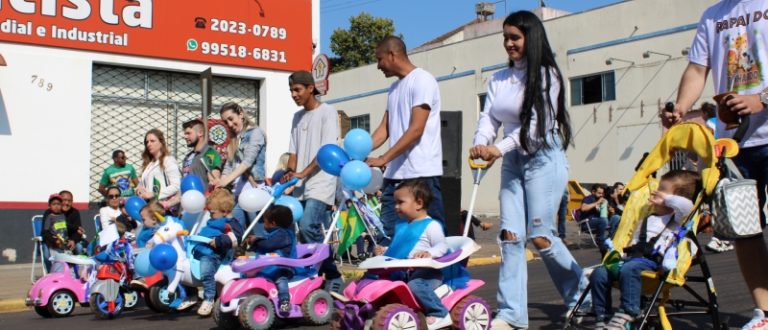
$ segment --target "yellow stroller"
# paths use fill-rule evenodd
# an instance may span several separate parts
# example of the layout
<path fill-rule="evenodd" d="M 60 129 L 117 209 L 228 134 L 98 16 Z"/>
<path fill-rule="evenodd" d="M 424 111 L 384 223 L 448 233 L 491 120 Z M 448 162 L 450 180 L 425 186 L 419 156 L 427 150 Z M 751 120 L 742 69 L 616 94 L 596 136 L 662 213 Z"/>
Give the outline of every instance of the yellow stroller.
<path fill-rule="evenodd" d="M 699 230 L 700 210 L 702 205 L 710 200 L 720 177 L 716 149 L 721 151 L 724 144 L 730 149 L 722 154 L 731 157 L 737 153 L 732 148 L 738 148 L 736 143 L 729 139 L 715 140 L 711 132 L 703 126 L 695 123 L 683 123 L 674 126 L 667 131 L 652 151 L 644 156 L 633 177 L 626 186 L 626 193 L 631 193 L 613 239 L 614 250 L 621 252 L 631 240 L 634 231 L 640 222 L 651 214 L 652 209 L 647 202 L 651 192 L 659 185 L 655 175 L 670 159 L 676 151 L 686 151 L 698 155 L 702 189 L 694 201 L 694 208 L 682 223 L 687 232 L 677 243 L 678 258 L 676 267 L 668 272 L 662 270 L 642 272 L 642 293 L 644 298 L 643 311 L 634 323 L 641 329 L 655 325 L 665 329 L 672 329 L 668 316 L 699 315 L 706 314 L 710 315 L 715 329 L 727 329 L 727 325 L 721 323 L 714 284 L 705 257 L 702 253 L 696 236 Z M 591 284 L 573 309 L 565 323 L 565 329 L 573 328 L 573 319 L 585 315 L 579 309 L 591 288 Z M 683 287 L 696 301 L 686 301 L 671 299 L 671 290 L 676 287 Z M 688 282 L 704 283 L 706 287 L 706 295 L 699 294 L 689 286 Z M 702 276 L 687 276 L 689 268 L 697 265 L 701 268 Z M 603 261 L 603 266 L 611 262 L 607 257 Z M 668 306 L 674 307 L 676 311 L 667 311 Z M 695 307 L 690 310 L 683 310 L 683 307 Z"/>

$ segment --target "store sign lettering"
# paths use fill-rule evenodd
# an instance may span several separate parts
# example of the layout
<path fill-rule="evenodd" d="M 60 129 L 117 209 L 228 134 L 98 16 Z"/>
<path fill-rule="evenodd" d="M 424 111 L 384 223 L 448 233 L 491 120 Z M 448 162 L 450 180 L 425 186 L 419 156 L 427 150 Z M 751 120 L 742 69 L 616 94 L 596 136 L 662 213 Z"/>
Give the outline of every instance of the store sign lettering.
<path fill-rule="evenodd" d="M 42 0 L 39 4 L 35 1 L 23 0 L 0 0 L 0 12 L 8 10 L 14 10 L 19 13 L 34 15 L 39 13 L 40 15 L 54 17 L 60 12 L 62 17 L 73 20 L 85 20 L 90 18 L 93 14 L 93 6 L 90 4 L 97 1 L 79 0 Z M 121 10 L 116 11 L 115 4 L 115 0 L 99 0 L 99 17 L 104 23 L 114 25 L 119 25 L 121 21 L 129 27 L 152 28 L 153 0 L 137 0 L 128 2 Z"/>

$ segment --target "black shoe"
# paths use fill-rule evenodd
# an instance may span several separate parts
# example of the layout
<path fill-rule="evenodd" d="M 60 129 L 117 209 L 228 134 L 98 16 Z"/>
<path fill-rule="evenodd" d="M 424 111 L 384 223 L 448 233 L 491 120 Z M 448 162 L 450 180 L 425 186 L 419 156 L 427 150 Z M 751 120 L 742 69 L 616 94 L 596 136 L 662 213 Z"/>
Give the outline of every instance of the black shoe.
<path fill-rule="evenodd" d="M 360 262 L 361 260 L 361 262 L 367 259 L 368 258 L 368 254 L 366 253 L 359 253 L 357 257 Z"/>
<path fill-rule="evenodd" d="M 288 299 L 280 299 L 279 302 L 279 310 L 281 314 L 287 314 L 291 311 L 291 307 L 290 300 Z"/>

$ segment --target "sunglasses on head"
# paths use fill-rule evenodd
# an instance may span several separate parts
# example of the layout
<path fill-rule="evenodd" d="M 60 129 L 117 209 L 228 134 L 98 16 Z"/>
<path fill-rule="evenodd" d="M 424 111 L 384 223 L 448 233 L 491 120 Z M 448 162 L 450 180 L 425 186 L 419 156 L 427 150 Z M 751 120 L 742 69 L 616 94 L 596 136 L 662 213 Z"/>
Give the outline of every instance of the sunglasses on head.
<path fill-rule="evenodd" d="M 120 195 L 118 194 L 111 194 L 107 196 L 110 199 L 115 199 L 120 197 Z"/>

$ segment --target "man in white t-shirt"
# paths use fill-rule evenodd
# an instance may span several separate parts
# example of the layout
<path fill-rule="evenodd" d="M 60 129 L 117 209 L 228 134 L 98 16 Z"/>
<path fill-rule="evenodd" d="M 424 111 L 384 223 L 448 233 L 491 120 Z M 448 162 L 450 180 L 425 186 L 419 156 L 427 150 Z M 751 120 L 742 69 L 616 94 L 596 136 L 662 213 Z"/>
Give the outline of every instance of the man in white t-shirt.
<path fill-rule="evenodd" d="M 303 108 L 294 114 L 292 124 L 289 151 L 288 170 L 281 180 L 284 182 L 296 176 L 302 181 L 294 188 L 293 195 L 302 200 L 304 211 L 299 223 L 301 241 L 305 243 L 320 243 L 324 241 L 323 227 L 328 228 L 330 224 L 330 211 L 333 204 L 336 192 L 336 177 L 321 170 L 315 159 L 318 151 L 324 144 L 335 144 L 339 136 L 339 129 L 336 110 L 330 105 L 317 100 L 316 95 L 320 93 L 316 88 L 313 76 L 308 71 L 297 71 L 289 76 L 289 86 L 293 100 Z M 335 265 L 331 254 L 322 264 L 320 268 L 320 274 L 325 276 L 327 290 L 336 292 L 340 292 L 342 283 L 341 274 Z"/>
<path fill-rule="evenodd" d="M 434 198 L 428 209 L 428 215 L 443 222 L 445 218 L 439 178 L 443 175 L 442 164 L 442 147 L 440 131 L 440 95 L 438 83 L 431 74 L 413 65 L 408 58 L 404 42 L 398 37 L 390 36 L 383 39 L 376 48 L 378 67 L 386 77 L 395 76 L 399 79 L 391 85 L 388 93 L 387 108 L 379 126 L 372 134 L 374 149 L 379 148 L 389 138 L 389 149 L 379 157 L 370 157 L 366 162 L 373 167 L 386 167 L 382 189 L 382 204 L 381 217 L 387 237 L 392 237 L 397 217 L 395 210 L 394 192 L 396 185 L 403 180 L 419 178 L 425 181 L 432 191 Z M 386 247 L 390 242 L 384 238 L 380 243 Z"/>
<path fill-rule="evenodd" d="M 689 55 L 689 63 L 682 77 L 674 113 L 664 113 L 662 118 L 664 125 L 668 127 L 682 120 L 683 116 L 700 96 L 705 85 L 708 73 L 711 69 L 716 94 L 731 92 L 736 94 L 732 99 L 718 105 L 742 116 L 750 115 L 750 126 L 740 143 L 741 150 L 734 160 L 743 176 L 757 180 L 761 214 L 761 225 L 765 226 L 765 215 L 763 210 L 766 200 L 766 187 L 768 179 L 768 112 L 764 109 L 768 103 L 768 10 L 768 0 L 723 0 L 706 10 L 702 16 Z M 742 329 L 768 329 L 768 319 L 765 315 L 768 311 L 768 251 L 762 234 L 755 237 L 736 240 L 735 245 L 740 268 L 756 306 L 752 319 Z M 731 137 L 736 129 L 727 130 L 722 118 L 718 118 L 716 136 Z"/>

